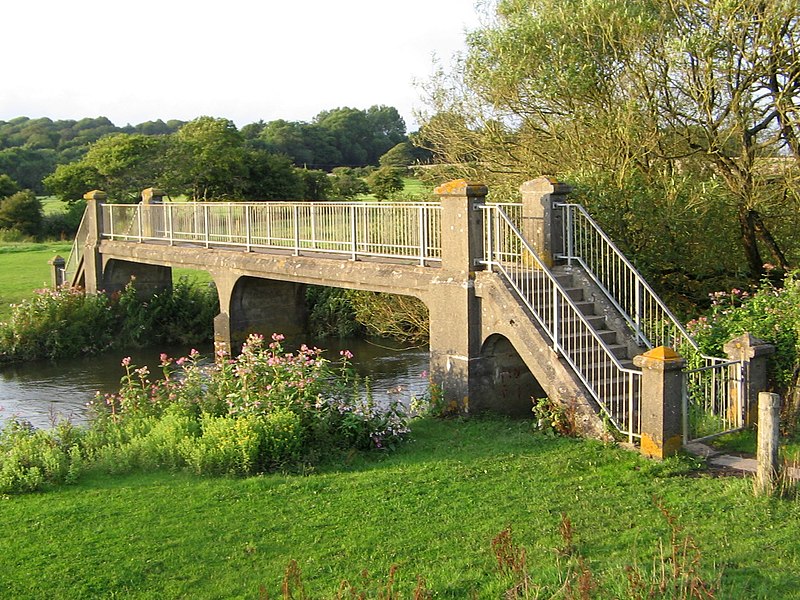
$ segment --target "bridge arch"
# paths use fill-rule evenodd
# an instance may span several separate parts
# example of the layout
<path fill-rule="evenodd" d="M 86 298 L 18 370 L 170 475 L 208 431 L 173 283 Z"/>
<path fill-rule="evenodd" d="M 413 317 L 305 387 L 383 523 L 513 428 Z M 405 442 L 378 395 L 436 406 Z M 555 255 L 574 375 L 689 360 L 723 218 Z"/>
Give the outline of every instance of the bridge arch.
<path fill-rule="evenodd" d="M 509 339 L 502 334 L 492 333 L 484 341 L 480 351 L 481 369 L 483 373 L 482 380 L 484 408 L 496 412 L 516 417 L 526 417 L 531 415 L 532 399 L 546 397 L 547 393 L 539 383 Z"/>

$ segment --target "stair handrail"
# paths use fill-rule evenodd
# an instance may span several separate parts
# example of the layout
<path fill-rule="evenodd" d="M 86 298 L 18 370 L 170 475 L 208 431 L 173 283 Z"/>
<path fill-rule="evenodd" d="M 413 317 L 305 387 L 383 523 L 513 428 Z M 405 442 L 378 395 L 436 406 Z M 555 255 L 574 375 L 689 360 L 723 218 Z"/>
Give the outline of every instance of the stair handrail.
<path fill-rule="evenodd" d="M 633 331 L 637 340 L 650 349 L 663 345 L 674 347 L 689 344 L 694 351 L 706 359 L 721 360 L 716 357 L 710 357 L 703 355 L 697 343 L 658 295 L 630 261 L 582 205 L 575 203 L 557 203 L 553 206 L 564 209 L 563 227 L 564 241 L 564 252 L 555 256 L 564 259 L 571 265 L 572 261 L 577 261 L 584 270 L 622 316 Z M 617 266 L 624 270 L 628 285 L 635 284 L 633 298 L 627 297 L 623 294 L 615 294 L 613 290 L 621 290 L 620 280 L 615 281 L 603 276 L 598 267 L 586 253 L 580 253 L 577 248 L 578 242 L 575 228 L 577 224 L 575 212 L 586 221 L 604 246 L 601 252 L 608 264 L 609 253 L 616 263 L 610 271 L 612 275 L 618 272 Z M 646 322 L 645 307 L 649 304 L 654 305 L 663 315 L 662 320 L 666 320 L 674 330 L 671 338 L 664 334 L 664 327 L 649 328 Z"/>
<path fill-rule="evenodd" d="M 641 371 L 625 367 L 599 335 L 551 271 L 541 259 L 499 204 L 486 204 L 481 207 L 485 212 L 485 257 L 480 262 L 493 271 L 497 271 L 514 290 L 549 338 L 555 351 L 562 356 L 601 408 L 620 431 L 628 434 L 631 439 L 639 435 L 639 423 L 634 423 L 634 415 L 640 411 L 634 411 L 635 390 L 641 383 Z M 627 411 L 628 419 L 627 428 L 618 422 L 618 415 L 613 406 L 607 406 L 610 398 L 605 398 L 598 384 L 581 365 L 585 363 L 572 348 L 562 342 L 563 327 L 568 321 L 558 319 L 558 307 L 566 308 L 570 316 L 575 318 L 594 343 L 594 348 L 588 348 L 589 353 L 600 353 L 618 374 L 627 379 L 627 387 L 624 391 L 628 402 Z M 523 261 L 526 254 L 534 261 L 536 270 L 543 274 L 553 293 L 551 316 L 544 315 L 528 293 L 520 284 L 500 257 L 506 253 L 499 246 L 503 237 L 499 230 L 503 222 L 513 237 L 513 243 L 520 246 L 519 256 Z M 582 344 L 580 350 L 588 350 Z"/>
<path fill-rule="evenodd" d="M 84 212 L 80 222 L 67 260 L 63 268 L 63 277 L 62 281 L 68 285 L 73 286 L 77 283 L 72 278 L 76 275 L 83 258 L 85 242 L 89 234 L 86 217 L 87 209 Z"/>

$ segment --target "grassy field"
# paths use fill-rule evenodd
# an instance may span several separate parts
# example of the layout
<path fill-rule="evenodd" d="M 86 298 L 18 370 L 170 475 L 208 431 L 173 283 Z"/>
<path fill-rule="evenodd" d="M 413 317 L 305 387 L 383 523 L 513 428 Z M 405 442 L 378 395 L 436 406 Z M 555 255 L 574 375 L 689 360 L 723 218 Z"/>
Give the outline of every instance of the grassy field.
<path fill-rule="evenodd" d="M 47 262 L 56 255 L 60 255 L 65 258 L 70 254 L 71 242 L 51 242 L 49 243 L 29 243 L 0 245 L 0 321 L 8 317 L 10 313 L 10 304 L 19 302 L 22 298 L 30 296 L 33 290 L 49 286 L 51 281 L 51 267 Z"/>
<path fill-rule="evenodd" d="M 592 598 L 629 598 L 625 565 L 634 565 L 649 578 L 660 579 L 660 552 L 670 554 L 673 529 L 654 501 L 661 503 L 675 522 L 678 540 L 691 536 L 685 569 L 701 580 L 720 584 L 714 598 L 795 598 L 800 582 L 799 501 L 752 497 L 750 480 L 689 472 L 684 462 L 653 463 L 623 449 L 590 441 L 550 438 L 530 432 L 530 423 L 477 419 L 466 422 L 428 420 L 417 423 L 415 438 L 393 455 L 353 455 L 342 465 L 303 475 L 274 474 L 244 479 L 200 478 L 180 472 L 118 476 L 94 475 L 73 486 L 42 493 L 0 498 L 0 597 L 9 598 L 258 598 L 261 585 L 270 598 L 279 598 L 286 565 L 293 558 L 298 564 L 307 595 L 292 597 L 333 598 L 343 578 L 374 590 L 396 564 L 396 588 L 408 599 L 420 575 L 436 598 L 501 598 L 516 578 L 500 575 L 491 542 L 505 527 L 512 527 L 514 543 L 526 549 L 526 569 L 540 598 L 551 598 L 562 586 L 564 577 L 580 555 L 597 588 Z M 573 531 L 570 545 L 559 535 L 566 514 Z M 373 584 L 363 584 L 362 570 L 369 572 Z"/>
<path fill-rule="evenodd" d="M 7 319 L 11 313 L 11 305 L 18 303 L 23 299 L 31 296 L 34 290 L 50 286 L 51 282 L 51 268 L 48 261 L 57 255 L 67 258 L 71 249 L 72 242 L 50 242 L 48 243 L 25 243 L 0 245 L 0 321 Z M 199 283 L 206 283 L 212 280 L 207 272 L 188 269 L 173 269 L 173 278 L 185 277 Z"/>

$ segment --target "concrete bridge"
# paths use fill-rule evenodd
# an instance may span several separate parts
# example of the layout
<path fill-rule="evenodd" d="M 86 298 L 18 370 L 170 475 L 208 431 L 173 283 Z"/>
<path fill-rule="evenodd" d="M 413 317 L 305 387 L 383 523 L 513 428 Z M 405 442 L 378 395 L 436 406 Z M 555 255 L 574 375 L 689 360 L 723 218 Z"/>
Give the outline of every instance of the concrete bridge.
<path fill-rule="evenodd" d="M 145 190 L 140 205 L 104 204 L 105 194 L 97 191 L 86 194 L 87 210 L 64 273 L 67 283 L 84 286 L 88 292 L 121 290 L 134 276 L 140 294 L 171 285 L 173 266 L 209 271 L 219 295 L 220 313 L 214 321 L 215 341 L 233 349 L 251 332 L 298 334 L 305 326 L 304 285 L 311 284 L 407 295 L 420 299 L 429 310 L 431 379 L 441 387 L 446 401 L 463 412 L 493 410 L 515 415 L 530 414 L 531 398 L 547 397 L 563 405 L 581 433 L 601 436 L 607 421 L 633 441 L 639 439 L 646 454 L 661 456 L 674 452 L 688 437 L 682 414 L 683 360 L 672 349 L 690 348 L 694 343 L 673 315 L 581 207 L 568 202 L 569 187 L 543 177 L 521 186 L 521 203 L 486 204 L 487 187 L 459 180 L 437 187 L 438 203 L 165 203 L 157 189 Z M 722 413 L 744 412 L 733 385 L 723 385 L 729 397 Z M 730 361 L 708 359 L 720 369 L 730 371 Z"/>

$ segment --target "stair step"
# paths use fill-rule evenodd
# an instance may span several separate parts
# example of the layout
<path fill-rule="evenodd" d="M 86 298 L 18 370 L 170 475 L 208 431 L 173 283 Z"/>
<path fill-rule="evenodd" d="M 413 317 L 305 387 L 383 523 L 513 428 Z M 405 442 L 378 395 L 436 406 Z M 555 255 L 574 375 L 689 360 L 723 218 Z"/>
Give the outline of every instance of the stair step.
<path fill-rule="evenodd" d="M 611 351 L 612 355 L 621 360 L 629 360 L 627 354 L 628 350 L 626 345 L 616 343 L 610 342 L 603 340 L 606 344 L 606 347 Z M 578 356 L 584 355 L 594 351 L 594 348 L 585 348 L 574 353 Z"/>

